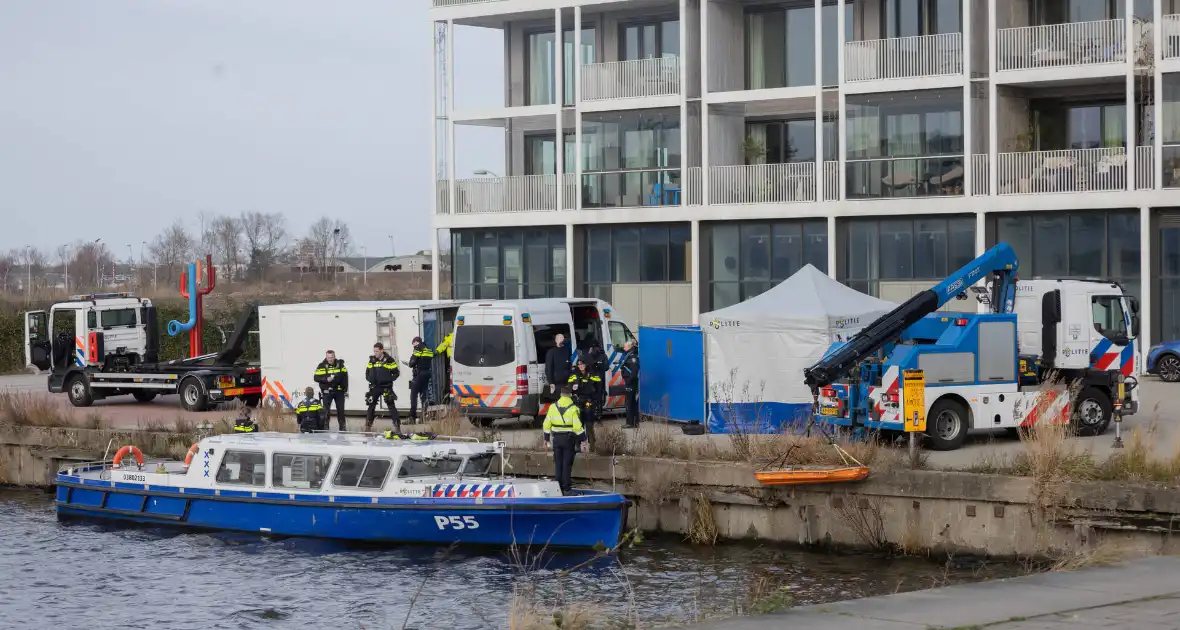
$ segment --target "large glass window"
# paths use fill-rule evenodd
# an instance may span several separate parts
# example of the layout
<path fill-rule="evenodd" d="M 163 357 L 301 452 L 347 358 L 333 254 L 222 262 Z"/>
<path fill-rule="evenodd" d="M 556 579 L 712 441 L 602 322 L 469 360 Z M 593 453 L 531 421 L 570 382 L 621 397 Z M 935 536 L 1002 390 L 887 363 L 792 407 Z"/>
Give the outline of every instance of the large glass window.
<path fill-rule="evenodd" d="M 272 455 L 272 486 L 276 488 L 320 489 L 324 481 L 331 463 L 331 457 L 327 455 L 293 454 L 276 453 Z"/>
<path fill-rule="evenodd" d="M 850 198 L 900 197 L 961 195 L 964 169 L 962 94 L 960 89 L 947 89 L 848 96 L 847 101 L 847 193 Z"/>
<path fill-rule="evenodd" d="M 822 15 L 822 49 L 821 53 L 822 69 L 822 86 L 827 87 L 833 87 L 838 85 L 838 68 L 840 47 L 838 5 L 832 4 L 824 4 Z M 842 3 L 844 7 L 844 33 L 843 42 L 853 41 L 854 31 L 854 3 Z"/>
<path fill-rule="evenodd" d="M 679 56 L 680 49 L 679 32 L 679 21 L 674 19 L 624 24 L 620 27 L 621 61 Z"/>
<path fill-rule="evenodd" d="M 708 272 L 708 310 L 720 309 L 754 297 L 791 276 L 807 263 L 827 273 L 827 222 L 823 220 L 797 220 L 791 221 L 707 223 L 701 226 L 709 244 L 708 261 L 704 267 Z"/>
<path fill-rule="evenodd" d="M 565 297 L 565 229 L 560 228 L 481 230 L 451 230 L 454 266 L 452 272 L 452 296 L 458 299 L 505 299 Z"/>
<path fill-rule="evenodd" d="M 688 282 L 692 248 L 690 226 L 682 224 L 666 225 L 645 225 L 641 227 L 620 226 L 616 227 L 592 227 L 586 229 L 585 266 L 586 296 L 610 301 L 612 284 Z"/>
<path fill-rule="evenodd" d="M 1158 323 L 1156 327 L 1159 341 L 1180 339 L 1180 219 L 1167 215 L 1159 217 L 1160 227 L 1156 232 L 1158 240 L 1158 257 L 1155 263 L 1158 273 L 1158 289 L 1153 296 L 1154 312 L 1159 314 Z"/>
<path fill-rule="evenodd" d="M 526 105 L 551 105 L 557 103 L 555 34 L 552 30 L 547 32 L 534 32 L 526 34 Z M 573 103 L 574 97 L 575 64 L 574 51 L 574 30 L 568 29 L 563 32 L 563 104 L 570 107 Z M 595 63 L 595 30 L 591 28 L 583 28 L 581 39 L 583 64 Z"/>
<path fill-rule="evenodd" d="M 524 158 L 525 175 L 556 175 L 556 139 L 555 134 L 529 134 L 524 136 L 525 149 Z M 575 133 L 567 132 L 564 137 L 563 171 L 567 173 L 575 172 L 576 150 Z"/>
<path fill-rule="evenodd" d="M 372 459 L 357 457 L 343 457 L 332 482 L 333 486 L 337 488 L 356 488 L 375 489 L 382 488 L 391 466 L 391 462 L 386 459 Z"/>
<path fill-rule="evenodd" d="M 961 0 L 881 0 L 880 38 L 897 38 L 961 32 Z"/>
<path fill-rule="evenodd" d="M 816 156 L 815 118 L 807 118 L 778 121 L 762 121 L 748 122 L 746 126 L 746 157 L 748 164 L 777 164 L 799 162 L 814 163 Z M 838 145 L 836 141 L 837 126 L 835 121 L 823 121 L 824 141 L 824 160 L 833 161 L 838 159 Z"/>
<path fill-rule="evenodd" d="M 265 454 L 261 452 L 234 450 L 226 450 L 216 476 L 216 482 L 223 484 L 254 486 L 266 486 L 266 461 Z"/>
<path fill-rule="evenodd" d="M 998 214 L 989 217 L 989 242 L 1006 242 L 1010 244 L 1021 262 L 1020 275 L 1024 277 L 1069 278 L 1097 277 L 1120 282 L 1133 295 L 1139 295 L 1141 278 L 1139 213 L 1135 211 L 1087 211 L 1077 212 Z"/>
<path fill-rule="evenodd" d="M 815 15 L 813 6 L 793 7 L 756 8 L 747 11 L 745 29 L 746 51 L 746 89 L 758 89 L 807 86 L 815 85 Z"/>
<path fill-rule="evenodd" d="M 583 208 L 630 207 L 680 204 L 680 178 L 681 158 L 679 110 L 674 108 L 612 112 L 588 113 L 583 116 Z"/>
<path fill-rule="evenodd" d="M 895 300 L 918 285 L 933 284 L 975 258 L 975 217 L 899 217 L 887 219 L 851 219 L 842 224 L 840 233 L 843 244 L 843 264 L 840 270 L 840 280 L 858 291 Z M 882 291 L 882 285 L 887 282 L 898 285 L 897 291 Z"/>

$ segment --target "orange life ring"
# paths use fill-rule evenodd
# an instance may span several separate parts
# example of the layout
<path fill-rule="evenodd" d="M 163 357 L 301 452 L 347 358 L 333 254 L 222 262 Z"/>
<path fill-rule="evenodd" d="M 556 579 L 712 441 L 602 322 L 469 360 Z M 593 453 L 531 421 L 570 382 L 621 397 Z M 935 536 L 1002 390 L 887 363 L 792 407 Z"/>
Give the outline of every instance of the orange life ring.
<path fill-rule="evenodd" d="M 184 464 L 187 469 L 190 466 L 193 458 L 199 453 L 199 442 L 194 442 L 190 447 L 188 451 L 184 460 Z"/>
<path fill-rule="evenodd" d="M 131 445 L 125 445 L 115 455 L 112 461 L 112 468 L 120 468 L 122 459 L 129 453 L 135 457 L 139 469 L 142 469 L 144 462 L 144 458 L 142 452 L 138 447 Z"/>

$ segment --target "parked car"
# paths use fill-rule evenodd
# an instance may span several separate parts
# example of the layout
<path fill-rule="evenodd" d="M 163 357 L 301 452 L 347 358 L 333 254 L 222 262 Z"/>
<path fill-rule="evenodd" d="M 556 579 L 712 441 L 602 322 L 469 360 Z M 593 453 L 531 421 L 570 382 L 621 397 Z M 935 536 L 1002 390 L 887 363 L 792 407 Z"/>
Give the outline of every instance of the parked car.
<path fill-rule="evenodd" d="M 1158 343 L 1149 350 L 1146 360 L 1146 373 L 1158 375 L 1165 382 L 1180 382 L 1180 339 Z"/>

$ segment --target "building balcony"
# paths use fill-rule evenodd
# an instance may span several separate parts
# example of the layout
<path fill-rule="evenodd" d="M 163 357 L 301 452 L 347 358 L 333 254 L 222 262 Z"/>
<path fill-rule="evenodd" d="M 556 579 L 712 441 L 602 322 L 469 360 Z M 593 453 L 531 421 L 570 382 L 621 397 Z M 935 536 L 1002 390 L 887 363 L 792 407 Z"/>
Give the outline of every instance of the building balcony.
<path fill-rule="evenodd" d="M 1124 147 L 1080 149 L 1002 153 L 998 155 L 998 167 L 999 194 L 1075 193 L 1086 192 L 1119 191 L 1127 189 L 1127 153 Z"/>
<path fill-rule="evenodd" d="M 680 94 L 680 60 L 675 55 L 655 58 L 589 64 L 582 66 L 581 79 L 581 100 L 585 102 L 652 97 L 675 96 Z"/>
<path fill-rule="evenodd" d="M 794 163 L 764 164 L 710 167 L 710 203 L 722 205 L 812 202 L 816 201 L 816 166 L 814 162 L 798 162 Z"/>
<path fill-rule="evenodd" d="M 933 35 L 845 42 L 845 81 L 849 83 L 961 75 L 964 69 L 961 33 L 947 33 Z"/>
<path fill-rule="evenodd" d="M 847 198 L 852 199 L 934 197 L 963 195 L 964 156 L 945 155 L 941 156 L 862 159 L 846 160 Z"/>
<path fill-rule="evenodd" d="M 1126 35 L 1124 19 L 1082 22 L 998 29 L 996 41 L 996 72 L 1005 72 L 1056 69 L 1067 67 L 1085 69 L 1104 64 L 1118 64 L 1126 61 Z"/>
<path fill-rule="evenodd" d="M 432 0 L 432 6 L 436 8 L 443 7 L 450 7 L 475 4 L 483 4 L 504 1 L 502 0 Z"/>
<path fill-rule="evenodd" d="M 588 209 L 653 207 L 658 206 L 677 206 L 682 204 L 681 187 L 681 171 L 678 167 L 666 169 L 637 169 L 633 170 L 583 173 L 582 180 L 582 209 Z"/>
<path fill-rule="evenodd" d="M 455 209 L 451 211 L 447 181 L 438 182 L 438 202 L 439 214 L 465 214 L 552 211 L 557 210 L 557 176 L 552 174 L 499 177 L 481 177 L 455 180 Z M 567 173 L 562 176 L 563 187 L 563 205 L 567 210 L 575 207 L 577 195 L 576 175 Z"/>
<path fill-rule="evenodd" d="M 1156 171 L 1153 146 L 1140 146 L 1136 148 L 1135 159 L 1135 177 L 1137 190 L 1148 190 L 1155 189 Z"/>
<path fill-rule="evenodd" d="M 1163 60 L 1180 60 L 1180 14 L 1170 14 L 1162 16 L 1161 31 L 1161 52 Z"/>

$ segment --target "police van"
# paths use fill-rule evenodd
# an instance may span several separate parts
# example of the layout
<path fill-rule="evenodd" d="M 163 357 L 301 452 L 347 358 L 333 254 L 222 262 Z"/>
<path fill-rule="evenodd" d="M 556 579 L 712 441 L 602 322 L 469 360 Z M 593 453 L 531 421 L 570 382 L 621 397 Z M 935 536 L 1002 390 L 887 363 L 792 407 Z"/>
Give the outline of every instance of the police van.
<path fill-rule="evenodd" d="M 635 338 L 629 326 L 618 317 L 609 303 L 595 299 L 550 299 L 467 302 L 459 307 L 455 321 L 454 352 L 452 359 L 452 398 L 475 424 L 486 427 L 498 418 L 543 415 L 549 405 L 541 401 L 541 395 L 548 385 L 545 379 L 545 359 L 558 334 L 564 335 L 571 350 L 571 361 L 593 346 L 601 347 L 608 358 L 606 411 L 622 410 L 624 403 L 624 387 L 620 369 L 625 341 Z"/>

